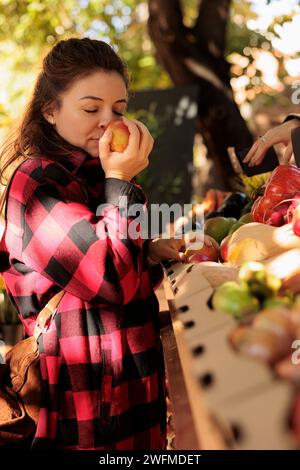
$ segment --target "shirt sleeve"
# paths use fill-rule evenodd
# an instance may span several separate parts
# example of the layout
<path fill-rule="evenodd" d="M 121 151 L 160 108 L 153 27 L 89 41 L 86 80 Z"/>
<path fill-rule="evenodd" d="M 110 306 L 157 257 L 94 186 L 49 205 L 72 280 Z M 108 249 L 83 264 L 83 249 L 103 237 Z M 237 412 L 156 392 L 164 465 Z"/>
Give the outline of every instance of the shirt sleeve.
<path fill-rule="evenodd" d="M 297 166 L 299 166 L 300 158 L 300 148 L 299 131 L 299 127 L 297 127 L 291 130 L 291 139 L 293 151 L 295 158 Z M 290 114 L 285 118 L 284 122 L 291 121 L 289 120 L 295 119 L 299 121 L 300 123 L 300 114 Z"/>
<path fill-rule="evenodd" d="M 139 232 L 139 226 L 135 222 L 135 218 L 123 213 L 119 204 L 120 196 L 126 196 L 129 210 L 133 204 L 145 204 L 145 196 L 141 189 L 131 183 L 108 177 L 105 182 L 105 197 L 106 207 L 102 210 L 101 215 L 96 215 L 85 205 L 78 202 L 66 201 L 61 198 L 56 186 L 48 182 L 37 186 L 26 203 L 24 210 L 24 229 L 22 243 L 22 261 L 28 266 L 52 281 L 66 291 L 87 301 L 94 303 L 126 304 L 132 300 L 140 282 L 143 260 L 143 241 Z"/>
<path fill-rule="evenodd" d="M 157 264 L 159 265 L 149 267 L 149 275 L 151 284 L 154 290 L 156 290 L 160 285 L 163 279 L 164 275 L 163 270 L 161 264 Z"/>
<path fill-rule="evenodd" d="M 149 248 L 149 244 L 151 241 L 151 239 L 148 239 L 144 241 L 143 248 L 143 252 L 145 261 L 149 274 L 150 283 L 151 283 L 153 289 L 156 290 L 160 285 L 163 279 L 164 275 L 163 269 L 161 263 L 158 263 L 154 265 L 152 265 L 148 262 Z"/>
<path fill-rule="evenodd" d="M 296 119 L 300 121 L 300 114 L 290 114 L 284 119 L 283 123 L 284 123 L 293 119 Z"/>

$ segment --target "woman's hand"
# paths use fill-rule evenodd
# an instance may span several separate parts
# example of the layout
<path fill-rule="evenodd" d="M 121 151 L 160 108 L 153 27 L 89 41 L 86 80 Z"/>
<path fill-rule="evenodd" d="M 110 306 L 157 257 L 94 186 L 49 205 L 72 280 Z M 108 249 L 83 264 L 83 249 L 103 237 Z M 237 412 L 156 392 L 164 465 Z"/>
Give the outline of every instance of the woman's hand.
<path fill-rule="evenodd" d="M 179 251 L 179 250 L 185 247 L 185 243 L 184 239 L 173 239 L 175 238 L 167 239 L 157 238 L 149 242 L 148 251 L 148 256 L 153 263 L 158 263 L 163 260 L 172 260 L 185 261 L 186 259 L 185 254 Z"/>
<path fill-rule="evenodd" d="M 153 263 L 158 263 L 163 260 L 176 260 L 184 262 L 188 260 L 183 251 L 189 246 L 191 247 L 193 243 L 201 243 L 202 245 L 211 246 L 213 245 L 209 237 L 208 237 L 202 233 L 193 232 L 189 232 L 179 239 L 177 238 L 164 239 L 158 238 L 150 241 L 148 248 L 148 256 Z"/>
<path fill-rule="evenodd" d="M 261 137 L 254 143 L 246 156 L 243 161 L 244 163 L 249 164 L 250 167 L 260 164 L 263 160 L 268 149 L 275 144 L 281 143 L 285 145 L 286 149 L 283 156 L 282 163 L 288 163 L 291 157 L 293 152 L 291 138 L 291 131 L 292 129 L 300 126 L 300 121 L 296 119 L 292 119 L 286 122 L 267 131 L 263 137 Z"/>
<path fill-rule="evenodd" d="M 128 145 L 122 153 L 110 151 L 110 144 L 112 137 L 112 132 L 107 129 L 99 141 L 99 156 L 106 178 L 114 178 L 129 181 L 147 167 L 149 163 L 148 158 L 154 144 L 154 140 L 147 128 L 142 122 L 135 120 L 129 120 L 123 116 L 122 119 L 124 123 L 128 128 L 130 133 Z"/>

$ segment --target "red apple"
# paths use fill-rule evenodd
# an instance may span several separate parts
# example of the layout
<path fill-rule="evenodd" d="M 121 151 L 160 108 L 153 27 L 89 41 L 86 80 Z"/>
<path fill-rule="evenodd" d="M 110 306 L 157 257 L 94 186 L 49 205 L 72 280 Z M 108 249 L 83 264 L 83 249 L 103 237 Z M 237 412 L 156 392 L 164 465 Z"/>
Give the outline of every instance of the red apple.
<path fill-rule="evenodd" d="M 217 262 L 219 258 L 219 246 L 217 242 L 210 236 L 206 235 L 204 241 L 202 248 L 195 250 L 193 250 L 192 246 L 186 250 L 186 256 L 188 256 L 188 262 L 197 263 L 205 261 L 212 261 Z"/>
<path fill-rule="evenodd" d="M 108 127 L 112 132 L 112 139 L 110 144 L 110 148 L 112 152 L 123 152 L 126 148 L 128 144 L 130 134 L 127 126 L 121 120 L 117 120 L 110 124 Z"/>

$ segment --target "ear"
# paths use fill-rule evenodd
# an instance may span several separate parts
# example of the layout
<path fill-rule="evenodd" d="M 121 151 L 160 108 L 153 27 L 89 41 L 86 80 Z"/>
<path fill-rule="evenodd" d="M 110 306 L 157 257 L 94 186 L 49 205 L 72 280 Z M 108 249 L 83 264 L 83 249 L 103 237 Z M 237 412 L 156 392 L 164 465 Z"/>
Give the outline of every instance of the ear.
<path fill-rule="evenodd" d="M 45 106 L 45 107 L 42 111 L 43 116 L 51 125 L 55 125 L 55 108 L 54 104 L 52 104 Z"/>

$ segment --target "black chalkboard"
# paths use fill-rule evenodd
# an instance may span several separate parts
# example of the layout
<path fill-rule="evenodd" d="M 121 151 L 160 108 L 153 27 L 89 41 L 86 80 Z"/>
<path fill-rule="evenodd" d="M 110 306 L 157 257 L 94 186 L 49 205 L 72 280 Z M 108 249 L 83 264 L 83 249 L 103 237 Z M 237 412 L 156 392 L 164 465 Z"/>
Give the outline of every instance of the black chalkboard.
<path fill-rule="evenodd" d="M 148 128 L 155 139 L 155 143 L 149 158 L 150 164 L 136 179 L 137 183 L 141 184 L 147 194 L 149 202 L 158 204 L 165 203 L 171 204 L 175 203 L 186 204 L 191 203 L 191 185 L 194 137 L 196 129 L 197 113 L 197 98 L 198 90 L 197 86 L 192 85 L 162 90 L 151 90 L 135 92 L 130 100 L 128 116 L 142 121 Z"/>

